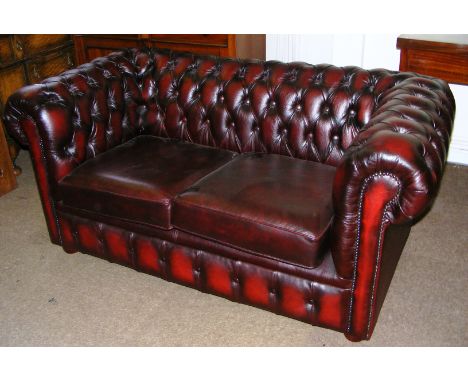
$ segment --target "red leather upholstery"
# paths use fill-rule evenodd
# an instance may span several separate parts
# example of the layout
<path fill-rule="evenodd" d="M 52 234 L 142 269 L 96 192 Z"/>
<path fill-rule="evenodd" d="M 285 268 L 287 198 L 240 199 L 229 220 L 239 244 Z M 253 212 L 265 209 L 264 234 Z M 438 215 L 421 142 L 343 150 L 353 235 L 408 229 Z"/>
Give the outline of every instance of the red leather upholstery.
<path fill-rule="evenodd" d="M 333 215 L 331 192 L 335 171 L 333 167 L 306 161 L 296 160 L 283 156 L 267 154 L 243 154 L 225 166 L 204 178 L 176 197 L 174 204 L 173 225 L 182 230 L 197 235 L 262 256 L 273 258 L 293 264 L 309 267 L 317 266 L 321 261 L 323 253 L 329 248 L 328 235 Z"/>
<path fill-rule="evenodd" d="M 199 239 L 191 239 L 191 245 L 182 243 L 184 234 L 178 232 L 169 240 L 161 240 L 156 234 L 146 235 L 117 227 L 60 212 L 60 226 L 62 231 L 63 245 L 68 252 L 78 251 L 91 254 L 172 281 L 239 302 L 251 305 L 313 324 L 340 331 L 345 331 L 347 322 L 346 315 L 350 293 L 350 282 L 334 276 L 333 262 L 329 253 L 319 267 L 311 269 L 306 277 L 294 275 L 288 270 L 278 270 L 277 266 L 254 265 L 237 257 L 220 256 L 214 251 L 199 249 L 200 245 Z"/>
<path fill-rule="evenodd" d="M 106 215 L 153 225 L 166 229 L 172 228 L 171 215 L 172 199 L 199 179 L 231 160 L 236 154 L 228 151 L 151 136 L 139 136 L 124 144 L 114 148 L 84 163 L 61 180 L 58 186 L 60 198 L 65 205 Z"/>
<path fill-rule="evenodd" d="M 29 145 L 51 240 L 69 251 L 80 250 L 146 270 L 136 263 L 137 253 L 154 253 L 152 248 L 173 249 L 175 269 L 155 274 L 244 302 L 264 306 L 277 312 L 343 331 L 352 340 L 370 339 L 377 316 L 412 223 L 421 218 L 433 203 L 441 181 L 455 112 L 455 102 L 448 86 L 444 81 L 415 74 L 324 65 L 236 60 L 154 50 L 130 50 L 101 58 L 37 85 L 22 88 L 8 99 L 4 117 L 8 131 L 22 143 Z M 166 137 L 233 151 L 275 154 L 327 164 L 337 167 L 333 188 L 333 218 L 329 250 L 314 258 L 291 253 L 269 257 L 254 255 L 245 249 L 257 244 L 247 236 L 238 248 L 169 227 L 160 218 L 162 228 L 139 223 L 131 207 L 132 197 L 120 203 L 127 219 L 101 215 L 92 208 L 84 209 L 62 204 L 61 197 L 74 204 L 78 199 L 59 188 L 59 182 L 80 166 L 139 135 Z M 140 250 L 135 247 L 140 236 L 153 243 Z M 221 271 L 202 271 L 200 264 L 217 267 L 221 263 Z M 240 268 L 247 280 L 245 288 L 236 276 Z M 320 305 L 304 302 L 320 293 Z M 192 222 L 185 220 L 179 224 L 194 230 Z M 304 198 L 304 205 L 314 204 L 311 196 Z M 284 284 L 295 284 L 293 289 L 281 289 Z M 281 182 L 290 182 L 286 174 Z"/>
<path fill-rule="evenodd" d="M 353 248 L 359 224 L 359 210 L 365 187 L 372 179 L 381 178 L 393 192 L 389 199 L 385 218 L 394 223 L 407 223 L 416 219 L 428 210 L 436 196 L 445 164 L 455 109 L 453 97 L 446 83 L 441 80 L 417 77 L 406 79 L 382 94 L 379 105 L 365 129 L 356 138 L 337 170 L 334 189 L 336 216 L 334 227 L 335 236 L 342 238 L 333 242 L 333 251 L 341 276 L 350 277 L 354 268 L 354 257 Z"/>

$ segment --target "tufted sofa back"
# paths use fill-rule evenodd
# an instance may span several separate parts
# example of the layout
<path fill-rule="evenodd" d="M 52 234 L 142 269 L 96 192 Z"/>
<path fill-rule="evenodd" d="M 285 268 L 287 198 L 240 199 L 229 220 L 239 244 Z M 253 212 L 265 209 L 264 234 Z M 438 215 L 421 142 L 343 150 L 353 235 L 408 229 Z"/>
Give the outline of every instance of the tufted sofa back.
<path fill-rule="evenodd" d="M 267 62 L 226 59 L 160 51 L 144 51 L 135 53 L 133 58 L 142 92 L 142 98 L 145 105 L 142 121 L 142 128 L 145 133 L 182 139 L 200 144 L 219 147 L 239 152 L 255 151 L 280 154 L 324 163 L 336 166 L 360 130 L 364 129 L 383 92 L 408 76 L 383 70 L 368 71 L 355 67 L 341 68 L 329 65 L 313 65 L 302 63 L 287 64 L 273 61 Z"/>
<path fill-rule="evenodd" d="M 148 134 L 179 139 L 240 152 L 254 151 L 281 154 L 337 166 L 346 150 L 361 129 L 365 128 L 383 92 L 410 75 L 380 70 L 367 71 L 356 67 L 339 68 L 334 66 L 240 60 L 212 57 L 158 50 L 139 50 L 133 49 L 98 59 L 33 86 L 25 87 L 11 97 L 6 108 L 5 117 L 10 132 L 25 144 L 37 140 L 44 155 L 43 162 L 54 194 L 54 184 L 82 162 L 137 135 Z"/>

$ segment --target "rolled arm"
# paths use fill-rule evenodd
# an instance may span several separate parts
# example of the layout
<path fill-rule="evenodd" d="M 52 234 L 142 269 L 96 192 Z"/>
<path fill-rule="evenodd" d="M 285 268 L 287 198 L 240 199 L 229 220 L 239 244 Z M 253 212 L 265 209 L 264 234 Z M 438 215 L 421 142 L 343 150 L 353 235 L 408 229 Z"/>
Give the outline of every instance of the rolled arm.
<path fill-rule="evenodd" d="M 369 339 L 373 330 L 380 307 L 407 237 L 410 225 L 428 211 L 438 191 L 446 160 L 455 109 L 453 96 L 447 84 L 440 80 L 408 74 L 404 80 L 382 93 L 378 105 L 365 129 L 358 134 L 337 169 L 333 189 L 333 198 L 335 213 L 332 231 L 332 254 L 337 272 L 341 277 L 352 280 L 346 335 L 351 340 Z"/>
<path fill-rule="evenodd" d="M 374 205 L 378 205 L 376 198 L 386 198 L 380 218 L 390 223 L 401 224 L 415 221 L 429 209 L 437 193 L 445 164 L 455 110 L 454 98 L 447 84 L 443 81 L 426 77 L 410 76 L 382 94 L 377 107 L 365 129 L 360 132 L 347 152 L 337 170 L 333 190 L 333 197 L 335 212 L 332 252 L 338 273 L 343 277 L 350 278 L 353 274 L 357 241 L 360 229 L 364 197 L 371 183 L 379 182 L 383 186 L 377 195 L 373 195 Z"/>
<path fill-rule="evenodd" d="M 22 88 L 9 97 L 5 108 L 4 121 L 8 131 L 21 145 L 29 147 L 51 240 L 56 243 L 60 243 L 60 235 L 55 207 L 57 199 L 57 182 L 83 162 L 137 134 L 139 129 L 138 106 L 141 101 L 141 94 L 137 82 L 137 58 L 132 50 L 101 58 L 38 84 Z"/>
<path fill-rule="evenodd" d="M 4 120 L 8 131 L 22 146 L 31 146 L 37 139 L 48 154 L 45 158 L 51 176 L 58 180 L 83 161 L 109 148 L 123 140 L 128 130 L 135 130 L 138 126 L 137 105 L 141 98 L 140 90 L 136 81 L 136 71 L 131 51 L 114 54 L 105 58 L 101 58 L 55 77 L 49 78 L 40 84 L 23 87 L 10 96 L 5 107 Z"/>

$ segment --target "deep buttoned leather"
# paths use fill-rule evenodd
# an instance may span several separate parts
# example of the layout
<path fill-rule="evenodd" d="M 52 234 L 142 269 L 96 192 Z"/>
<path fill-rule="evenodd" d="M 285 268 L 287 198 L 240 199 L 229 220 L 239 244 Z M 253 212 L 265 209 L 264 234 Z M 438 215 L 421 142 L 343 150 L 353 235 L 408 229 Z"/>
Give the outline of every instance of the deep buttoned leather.
<path fill-rule="evenodd" d="M 328 231 L 333 215 L 331 192 L 335 171 L 333 167 L 308 161 L 298 160 L 278 155 L 256 153 L 258 154 L 243 154 L 218 170 L 207 176 L 179 195 L 175 199 L 173 213 L 173 224 L 179 229 L 260 255 L 303 266 L 312 267 L 319 265 L 323 253 L 328 247 Z"/>
<path fill-rule="evenodd" d="M 310 322 L 343 331 L 351 340 L 370 339 L 381 304 L 412 223 L 423 216 L 435 199 L 443 174 L 455 111 L 455 101 L 446 82 L 418 74 L 325 65 L 237 60 L 158 50 L 133 49 L 101 58 L 39 84 L 20 89 L 7 101 L 4 117 L 8 131 L 22 143 L 29 145 L 51 240 L 69 251 L 80 250 L 240 301 L 260 306 Z M 196 227 L 190 220 L 178 221 L 187 231 L 168 229 L 167 211 L 152 222 L 162 227 L 147 224 L 150 214 L 127 194 L 116 217 L 96 212 L 91 204 L 100 198 L 91 197 L 81 204 L 84 209 L 62 204 L 59 181 L 140 134 L 158 136 L 242 153 L 255 152 L 318 162 L 336 167 L 333 189 L 333 217 L 329 250 L 324 254 L 322 262 L 307 251 L 298 256 L 280 243 L 281 253 L 248 235 L 257 228 L 243 229 L 246 235 L 220 240 L 214 239 L 227 219 L 210 231 L 211 239 L 201 237 L 209 222 Z M 278 223 L 274 228 L 292 226 L 308 232 L 304 237 L 316 237 L 317 232 L 288 211 L 281 219 L 259 208 L 256 217 Z M 271 237 L 279 240 L 284 231 L 270 232 Z M 302 205 L 313 204 L 311 195 L 306 195 Z M 282 184 L 290 182 L 293 177 L 280 176 Z M 77 194 L 68 204 L 81 203 Z M 229 203 L 223 201 L 218 206 L 229 210 Z M 253 218 L 252 211 L 241 211 Z M 260 256 L 263 250 L 271 257 Z M 186 207 L 184 214 L 194 213 Z"/>
<path fill-rule="evenodd" d="M 148 273 L 238 302 L 249 304 L 313 324 L 341 331 L 345 330 L 349 293 L 349 281 L 335 278 L 330 253 L 320 266 L 306 271 L 307 276 L 291 274 L 291 266 L 279 268 L 254 264 L 249 261 L 242 261 L 236 256 L 220 256 L 214 245 L 211 250 L 199 249 L 197 236 L 190 235 L 190 245 L 180 243 L 178 234 L 169 239 L 161 239 L 155 234 L 147 235 L 107 224 L 95 224 L 95 220 L 90 220 L 74 215 L 58 212 L 64 237 L 63 247 L 69 252 L 82 251 Z M 163 233 L 178 231 L 174 229 Z"/>
<path fill-rule="evenodd" d="M 59 192 L 63 204 L 75 208 L 92 211 L 101 214 L 153 225 L 166 229 L 171 229 L 171 209 L 173 197 L 190 186 L 199 179 L 231 160 L 237 154 L 227 151 L 153 136 L 139 136 L 88 161 L 73 171 L 59 182 Z"/>

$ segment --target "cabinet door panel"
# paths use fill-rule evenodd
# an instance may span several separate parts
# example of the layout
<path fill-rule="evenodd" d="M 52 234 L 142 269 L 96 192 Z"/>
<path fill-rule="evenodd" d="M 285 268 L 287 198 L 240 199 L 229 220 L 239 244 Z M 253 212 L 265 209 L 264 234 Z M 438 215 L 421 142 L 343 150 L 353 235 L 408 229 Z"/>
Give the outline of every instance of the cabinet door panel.
<path fill-rule="evenodd" d="M 172 43 L 197 44 L 216 45 L 226 47 L 228 44 L 228 34 L 151 34 L 147 36 L 152 40 L 159 42 Z"/>
<path fill-rule="evenodd" d="M 20 44 L 25 56 L 31 56 L 49 49 L 63 45 L 67 43 L 71 42 L 71 35 L 64 35 L 56 34 L 52 35 L 40 34 L 33 34 L 29 35 L 15 35 Z M 16 49 L 19 48 L 17 43 Z"/>
<path fill-rule="evenodd" d="M 151 46 L 155 47 L 159 49 L 168 49 L 176 51 L 183 51 L 198 54 L 210 55 L 223 56 L 221 52 L 223 48 L 213 46 L 195 45 L 176 44 L 166 43 L 153 43 L 152 41 Z"/>
<path fill-rule="evenodd" d="M 0 102 L 4 105 L 9 95 L 19 88 L 27 84 L 25 73 L 22 65 L 17 65 L 12 67 L 2 70 L 0 77 Z"/>
<path fill-rule="evenodd" d="M 13 61 L 14 59 L 14 55 L 11 47 L 10 40 L 10 36 L 6 35 L 0 35 L 0 66 L 7 64 Z"/>
<path fill-rule="evenodd" d="M 32 83 L 41 81 L 42 80 L 59 74 L 74 67 L 74 63 L 73 52 L 71 48 L 59 52 L 47 55 L 48 56 L 43 56 L 33 60 L 26 64 L 29 79 Z"/>
<path fill-rule="evenodd" d="M 138 35 L 74 35 L 75 51 L 78 65 L 91 61 L 96 58 L 104 56 L 116 51 L 129 48 L 144 47 L 144 41 L 138 39 Z"/>
<path fill-rule="evenodd" d="M 87 48 L 86 52 L 87 62 L 95 59 L 101 57 L 106 56 L 114 52 L 121 50 L 125 48 L 93 48 L 89 47 L 91 48 Z"/>

